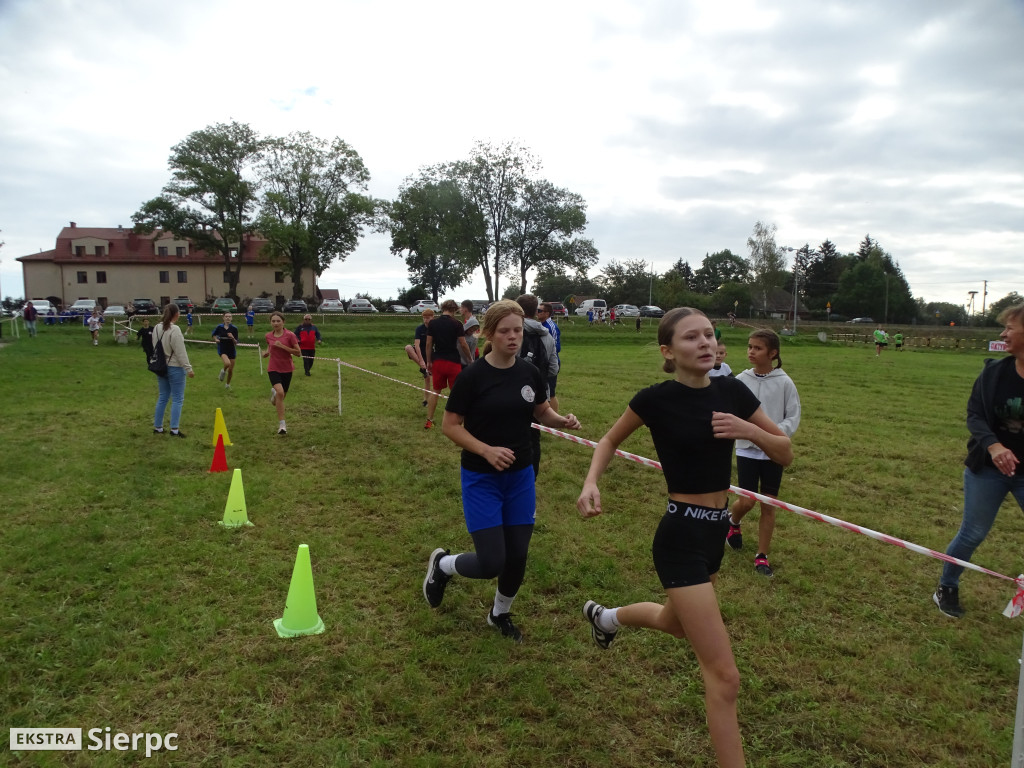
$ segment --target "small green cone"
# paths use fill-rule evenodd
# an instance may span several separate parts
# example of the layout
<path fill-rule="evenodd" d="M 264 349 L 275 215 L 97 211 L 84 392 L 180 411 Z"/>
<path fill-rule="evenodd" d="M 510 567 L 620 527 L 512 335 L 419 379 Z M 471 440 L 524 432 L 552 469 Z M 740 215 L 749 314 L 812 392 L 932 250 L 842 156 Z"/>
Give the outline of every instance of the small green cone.
<path fill-rule="evenodd" d="M 223 518 L 220 522 L 221 526 L 229 527 L 254 526 L 247 518 L 247 511 L 240 467 L 233 470 L 232 479 Z"/>
<path fill-rule="evenodd" d="M 324 633 L 325 627 L 317 612 L 317 610 L 308 544 L 299 545 L 290 585 L 286 601 L 286 606 L 283 617 L 274 621 L 274 626 L 280 637 L 293 637 Z"/>

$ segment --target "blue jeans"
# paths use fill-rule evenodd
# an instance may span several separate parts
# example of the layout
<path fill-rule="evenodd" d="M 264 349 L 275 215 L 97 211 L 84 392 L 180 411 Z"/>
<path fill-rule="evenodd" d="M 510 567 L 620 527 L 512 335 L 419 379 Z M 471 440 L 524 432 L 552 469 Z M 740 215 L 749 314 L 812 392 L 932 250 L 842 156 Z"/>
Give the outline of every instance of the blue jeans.
<path fill-rule="evenodd" d="M 165 410 L 169 399 L 171 403 L 170 426 L 172 430 L 178 429 L 180 417 L 184 401 L 186 378 L 186 369 L 178 366 L 168 366 L 167 377 L 157 377 L 159 393 L 154 416 L 154 429 L 162 429 Z"/>
<path fill-rule="evenodd" d="M 1024 511 L 1024 477 L 1019 472 L 1012 477 L 1007 477 L 993 467 L 984 467 L 981 471 L 975 472 L 965 468 L 964 475 L 964 507 L 963 518 L 959 531 L 946 550 L 946 554 L 969 562 L 976 548 L 984 541 L 994 522 L 998 511 L 1007 494 L 1012 494 L 1020 507 Z M 939 585 L 956 588 L 964 568 L 945 562 Z"/>

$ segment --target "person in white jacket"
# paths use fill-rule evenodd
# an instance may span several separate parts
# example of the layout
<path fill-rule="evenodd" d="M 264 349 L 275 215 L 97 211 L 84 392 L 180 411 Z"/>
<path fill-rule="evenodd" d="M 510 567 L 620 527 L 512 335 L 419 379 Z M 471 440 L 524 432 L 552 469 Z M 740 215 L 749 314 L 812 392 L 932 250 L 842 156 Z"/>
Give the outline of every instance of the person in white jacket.
<path fill-rule="evenodd" d="M 170 436 L 183 439 L 186 435 L 178 428 L 184 401 L 186 377 L 192 378 L 194 373 L 188 357 L 181 329 L 176 324 L 180 313 L 176 304 L 168 303 L 165 307 L 161 321 L 155 328 L 153 334 L 153 345 L 162 344 L 167 362 L 167 376 L 158 376 L 158 397 L 154 415 L 153 430 L 154 434 L 164 434 L 163 420 L 168 402 L 170 400 Z"/>
<path fill-rule="evenodd" d="M 800 399 L 794 382 L 782 369 L 779 335 L 768 329 L 757 329 L 749 335 L 747 359 L 754 366 L 737 374 L 736 378 L 744 383 L 758 399 L 765 413 L 790 439 L 799 427 L 801 411 Z M 775 499 L 780 491 L 783 467 L 769 459 L 765 453 L 750 441 L 736 440 L 737 486 Z M 759 522 L 758 549 L 754 563 L 756 572 L 770 578 L 774 574 L 767 557 L 775 527 L 776 508 L 762 502 Z M 742 549 L 741 521 L 754 505 L 754 500 L 740 496 L 730 507 L 730 525 L 726 540 L 733 550 Z"/>

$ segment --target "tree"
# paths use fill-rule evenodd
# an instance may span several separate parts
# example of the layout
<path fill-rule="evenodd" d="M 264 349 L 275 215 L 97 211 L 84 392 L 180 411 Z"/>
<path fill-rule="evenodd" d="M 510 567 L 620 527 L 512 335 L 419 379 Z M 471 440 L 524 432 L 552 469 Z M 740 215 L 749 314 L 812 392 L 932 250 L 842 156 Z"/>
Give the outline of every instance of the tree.
<path fill-rule="evenodd" d="M 585 202 L 582 196 L 557 187 L 545 180 L 527 180 L 517 202 L 511 209 L 508 243 L 508 269 L 510 275 L 519 276 L 519 293 L 526 293 L 527 271 L 541 265 L 560 266 L 582 271 L 596 264 L 598 252 L 591 240 L 573 239 L 573 234 L 582 233 L 587 223 Z"/>
<path fill-rule="evenodd" d="M 634 259 L 621 262 L 612 259 L 602 271 L 598 281 L 605 293 L 609 306 L 621 303 L 640 305 L 646 304 L 652 289 L 652 275 L 649 262 Z"/>
<path fill-rule="evenodd" d="M 358 153 L 339 137 L 330 143 L 307 132 L 301 132 L 269 141 L 260 169 L 265 189 L 262 213 L 258 221 L 258 229 L 267 240 L 270 255 L 281 262 L 284 269 L 292 278 L 294 299 L 303 297 L 302 270 L 311 267 L 318 277 L 334 260 L 343 260 L 357 247 L 363 226 L 372 222 L 374 202 L 366 193 L 370 175 Z"/>
<path fill-rule="evenodd" d="M 458 287 L 466 280 L 478 263 L 478 256 L 486 237 L 485 224 L 478 208 L 464 196 L 458 185 L 452 181 L 435 182 L 422 178 L 414 182 L 408 182 L 400 191 L 399 198 L 386 207 L 387 221 L 386 228 L 390 230 L 392 239 L 391 252 L 396 255 L 404 254 L 411 282 L 425 287 L 434 301 L 447 289 Z"/>
<path fill-rule="evenodd" d="M 438 180 L 446 179 L 456 182 L 464 195 L 479 211 L 485 223 L 485 236 L 475 254 L 477 264 L 482 270 L 490 302 L 500 295 L 500 277 L 508 268 L 507 241 L 512 223 L 513 210 L 530 174 L 539 168 L 539 163 L 528 150 L 513 141 L 497 147 L 485 142 L 477 142 L 469 159 L 439 166 L 429 171 Z"/>
<path fill-rule="evenodd" d="M 832 302 L 838 289 L 840 276 L 856 258 L 841 256 L 832 241 L 826 240 L 818 248 L 816 253 L 812 252 L 806 266 L 805 274 L 802 279 L 803 286 L 801 292 L 805 304 L 812 312 L 823 313 L 830 302 Z"/>
<path fill-rule="evenodd" d="M 725 250 L 706 256 L 695 275 L 695 290 L 700 293 L 711 294 L 727 282 L 746 282 L 749 278 L 749 263 L 741 257 L 731 253 L 729 249 Z"/>
<path fill-rule="evenodd" d="M 865 260 L 856 262 L 842 273 L 832 310 L 851 316 L 858 315 L 873 317 L 881 322 L 910 322 L 918 313 L 908 285 L 901 271 L 888 254 L 873 253 Z"/>
<path fill-rule="evenodd" d="M 132 217 L 138 231 L 147 234 L 159 229 L 171 232 L 175 237 L 188 239 L 199 248 L 210 253 L 222 253 L 230 296 L 237 298 L 237 289 L 247 240 L 256 230 L 254 215 L 257 203 L 258 182 L 251 177 L 251 171 L 262 155 L 265 143 L 251 127 L 233 121 L 229 124 L 219 123 L 192 133 L 182 142 L 172 148 L 168 164 L 173 176 L 159 196 L 146 202 Z"/>
<path fill-rule="evenodd" d="M 781 275 L 785 267 L 785 260 L 775 243 L 775 234 L 778 228 L 774 223 L 766 224 L 757 220 L 752 235 L 748 238 L 747 245 L 750 251 L 749 261 L 750 265 L 752 290 L 755 300 L 759 302 L 763 312 L 767 307 L 767 295 L 774 289 L 781 286 L 782 279 Z"/>
<path fill-rule="evenodd" d="M 697 288 L 697 278 L 689 262 L 679 258 L 662 278 L 666 279 L 679 280 L 685 288 L 690 291 L 695 292 Z"/>
<path fill-rule="evenodd" d="M 596 296 L 600 291 L 600 287 L 582 271 L 573 276 L 567 275 L 563 267 L 556 265 L 542 265 L 538 270 L 534 283 L 532 292 L 545 300 L 561 301 L 568 307 L 569 303 L 568 298 L 574 296 Z"/>
<path fill-rule="evenodd" d="M 859 247 L 857 254 L 857 258 L 860 260 L 866 260 L 878 247 L 878 243 L 867 234 Z"/>
<path fill-rule="evenodd" d="M 1009 307 L 1024 303 L 1024 297 L 1014 291 L 989 305 L 986 312 L 986 320 L 993 324 L 997 324 L 996 317 L 1005 309 Z"/>

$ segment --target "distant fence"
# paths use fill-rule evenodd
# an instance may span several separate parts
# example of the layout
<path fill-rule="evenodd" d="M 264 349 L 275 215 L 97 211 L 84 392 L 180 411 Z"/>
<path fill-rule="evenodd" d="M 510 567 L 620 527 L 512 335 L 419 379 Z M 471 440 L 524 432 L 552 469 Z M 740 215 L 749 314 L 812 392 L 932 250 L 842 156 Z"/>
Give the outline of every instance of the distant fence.
<path fill-rule="evenodd" d="M 912 347 L 942 349 L 977 350 L 989 351 L 990 338 L 960 337 L 945 335 L 917 335 L 913 336 L 904 335 L 903 347 Z M 862 343 L 874 345 L 874 339 L 871 333 L 832 333 L 830 337 L 832 341 L 850 344 Z M 888 347 L 894 347 L 895 343 L 890 335 Z"/>

